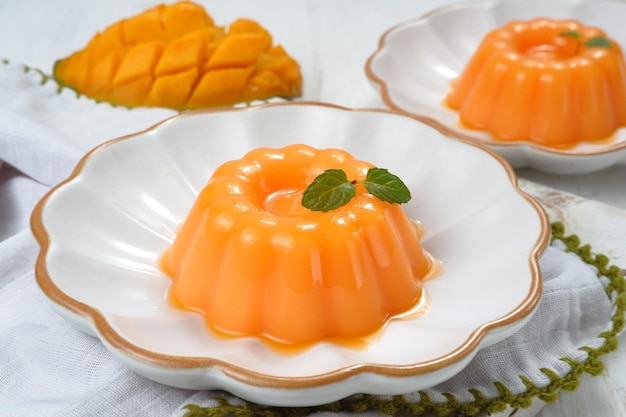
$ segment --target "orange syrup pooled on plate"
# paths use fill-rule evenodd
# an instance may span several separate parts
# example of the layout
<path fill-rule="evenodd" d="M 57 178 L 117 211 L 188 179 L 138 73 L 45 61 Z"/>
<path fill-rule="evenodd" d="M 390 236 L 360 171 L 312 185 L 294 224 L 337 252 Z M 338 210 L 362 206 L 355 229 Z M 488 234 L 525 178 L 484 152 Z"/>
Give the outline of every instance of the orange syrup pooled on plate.
<path fill-rule="evenodd" d="M 173 296 L 172 292 L 168 292 L 167 299 L 170 305 L 179 310 L 184 310 L 197 313 L 204 317 L 204 323 L 206 327 L 206 331 L 213 337 L 219 340 L 231 340 L 244 339 L 249 337 L 253 337 L 273 352 L 282 356 L 295 356 L 302 353 L 320 343 L 329 343 L 344 348 L 352 350 L 366 351 L 373 347 L 383 335 L 385 328 L 394 321 L 401 320 L 415 320 L 428 313 L 430 306 L 430 300 L 427 293 L 424 291 L 417 304 L 407 311 L 399 315 L 387 318 L 381 326 L 368 334 L 352 337 L 331 337 L 318 340 L 320 341 L 297 342 L 293 342 L 282 340 L 278 340 L 269 335 L 263 334 L 247 335 L 231 332 L 216 327 L 212 321 L 208 320 L 202 310 L 198 310 L 190 309 L 179 300 Z M 433 269 L 441 271 L 438 267 Z"/>
<path fill-rule="evenodd" d="M 301 195 L 314 178 L 330 167 L 344 170 L 349 178 L 362 179 L 373 165 L 355 159 L 348 153 L 335 149 L 317 149 L 304 145 L 290 145 L 280 149 L 258 148 L 241 158 L 219 166 L 198 197 L 171 246 L 163 256 L 162 268 L 172 279 L 169 296 L 175 306 L 202 314 L 211 332 L 230 337 L 253 336 L 282 351 L 298 351 L 315 343 L 329 341 L 345 346 L 366 347 L 389 321 L 424 305 L 423 280 L 440 270 L 439 264 L 422 248 L 415 224 L 411 222 L 400 205 L 383 201 L 368 193 L 363 186 L 358 187 L 355 197 L 342 207 L 327 212 L 311 211 L 300 204 Z"/>

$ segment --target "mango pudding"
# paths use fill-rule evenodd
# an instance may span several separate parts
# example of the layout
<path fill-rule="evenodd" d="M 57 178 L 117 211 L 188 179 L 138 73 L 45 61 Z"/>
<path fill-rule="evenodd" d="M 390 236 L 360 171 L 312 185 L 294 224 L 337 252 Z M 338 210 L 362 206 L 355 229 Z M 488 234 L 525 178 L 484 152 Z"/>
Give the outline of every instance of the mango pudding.
<path fill-rule="evenodd" d="M 163 256 L 163 269 L 173 279 L 169 297 L 182 308 L 202 314 L 210 328 L 223 336 L 252 336 L 286 345 L 310 344 L 315 342 L 364 338 L 376 333 L 392 318 L 413 311 L 423 298 L 422 282 L 432 271 L 434 262 L 421 246 L 419 228 L 408 218 L 400 204 L 392 204 L 375 197 L 356 181 L 364 178 L 372 165 L 355 159 L 345 151 L 334 149 L 318 149 L 303 145 L 290 145 L 280 149 L 258 148 L 239 159 L 227 162 L 217 168 L 195 202 L 171 246 Z M 356 186 L 356 195 L 342 207 L 327 211 L 312 211 L 301 204 L 304 191 L 315 178 L 329 168 L 342 169 Z"/>
<path fill-rule="evenodd" d="M 555 20 L 539 18 L 525 22 L 519 21 L 511 22 L 487 34 L 460 76 L 454 81 L 452 90 L 446 98 L 446 104 L 459 112 L 461 123 L 466 127 L 489 131 L 497 141 L 531 141 L 548 147 L 567 148 L 582 142 L 606 140 L 620 127 L 626 126 L 626 67 L 620 46 L 599 29 L 571 20 Z"/>

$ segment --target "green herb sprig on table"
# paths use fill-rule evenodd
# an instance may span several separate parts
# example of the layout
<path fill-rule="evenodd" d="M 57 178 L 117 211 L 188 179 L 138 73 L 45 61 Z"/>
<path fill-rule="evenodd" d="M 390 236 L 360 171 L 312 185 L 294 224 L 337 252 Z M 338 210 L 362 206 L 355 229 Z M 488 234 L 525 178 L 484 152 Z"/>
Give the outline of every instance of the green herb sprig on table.
<path fill-rule="evenodd" d="M 336 209 L 348 203 L 356 194 L 356 184 L 362 183 L 368 192 L 383 201 L 401 204 L 410 201 L 411 197 L 410 191 L 401 179 L 384 168 L 369 168 L 364 180 L 349 180 L 346 173 L 340 169 L 328 169 L 314 179 L 303 194 L 301 205 L 311 210 L 326 212 Z"/>

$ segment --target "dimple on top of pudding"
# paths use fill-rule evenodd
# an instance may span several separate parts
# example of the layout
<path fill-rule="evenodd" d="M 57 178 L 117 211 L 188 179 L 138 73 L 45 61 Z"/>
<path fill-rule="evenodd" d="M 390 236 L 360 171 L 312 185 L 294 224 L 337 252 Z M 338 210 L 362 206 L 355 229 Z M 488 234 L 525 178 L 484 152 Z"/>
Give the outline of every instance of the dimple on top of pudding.
<path fill-rule="evenodd" d="M 459 77 L 455 80 L 445 102 L 447 106 L 458 111 L 461 123 L 467 127 L 489 131 L 497 141 L 531 141 L 548 147 L 567 148 L 586 141 L 607 140 L 620 127 L 626 126 L 626 66 L 620 46 L 599 28 L 587 26 L 577 21 L 538 18 L 528 21 L 513 21 L 487 34 Z"/>
<path fill-rule="evenodd" d="M 419 233 L 400 205 L 383 201 L 369 193 L 361 184 L 356 184 L 356 195 L 342 207 L 323 212 L 309 210 L 301 204 L 303 192 L 315 178 L 329 168 L 340 169 L 355 183 L 365 177 L 372 164 L 354 159 L 349 153 L 336 149 L 318 149 L 303 145 L 290 145 L 280 149 L 258 148 L 239 159 L 227 162 L 217 168 L 197 199 L 163 260 L 163 268 L 173 279 L 169 295 L 178 305 L 203 315 L 210 328 L 223 335 L 252 336 L 287 345 L 299 345 L 325 341 L 365 338 L 377 332 L 392 318 L 412 310 L 423 300 L 422 280 L 432 272 L 433 261 L 421 246 Z"/>

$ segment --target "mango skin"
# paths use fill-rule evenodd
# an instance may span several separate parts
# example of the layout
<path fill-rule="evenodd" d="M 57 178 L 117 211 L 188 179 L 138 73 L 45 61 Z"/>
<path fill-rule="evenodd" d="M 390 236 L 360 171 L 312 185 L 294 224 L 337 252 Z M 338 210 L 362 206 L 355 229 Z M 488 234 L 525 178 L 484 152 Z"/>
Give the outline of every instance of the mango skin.
<path fill-rule="evenodd" d="M 274 97 L 294 98 L 302 95 L 302 78 L 299 64 L 279 45 L 273 45 L 272 35 L 254 20 L 239 18 L 227 27 L 217 26 L 203 7 L 190 1 L 182 1 L 169 5 L 161 4 L 138 15 L 118 21 L 94 36 L 84 48 L 56 62 L 53 69 L 53 76 L 57 82 L 95 100 L 128 107 L 160 107 L 182 110 L 226 106 Z"/>

